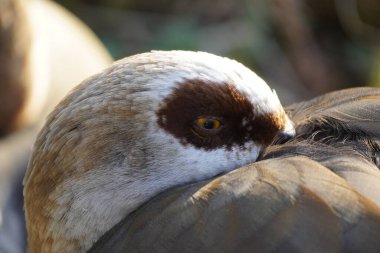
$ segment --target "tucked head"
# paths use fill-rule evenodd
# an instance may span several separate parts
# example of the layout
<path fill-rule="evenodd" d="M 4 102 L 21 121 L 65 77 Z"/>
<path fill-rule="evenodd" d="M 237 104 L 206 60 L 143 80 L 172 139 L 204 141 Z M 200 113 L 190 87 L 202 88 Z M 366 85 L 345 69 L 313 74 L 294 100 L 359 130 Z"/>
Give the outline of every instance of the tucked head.
<path fill-rule="evenodd" d="M 254 73 L 235 61 L 205 53 L 197 52 L 174 51 L 164 52 L 155 51 L 126 58 L 117 62 L 107 70 L 86 80 L 61 102 L 50 115 L 45 126 L 38 136 L 25 180 L 25 206 L 30 248 L 32 252 L 84 252 L 104 233 L 129 213 L 158 193 L 171 187 L 211 177 L 231 170 L 256 160 L 262 148 L 271 142 L 278 133 L 292 134 L 294 130 L 275 93 Z"/>

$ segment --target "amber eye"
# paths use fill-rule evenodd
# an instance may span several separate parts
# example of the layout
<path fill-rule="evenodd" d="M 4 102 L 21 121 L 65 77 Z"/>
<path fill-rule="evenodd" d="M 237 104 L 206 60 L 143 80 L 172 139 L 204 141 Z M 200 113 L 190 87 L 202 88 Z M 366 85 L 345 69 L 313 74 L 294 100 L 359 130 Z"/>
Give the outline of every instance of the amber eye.
<path fill-rule="evenodd" d="M 200 127 L 201 128 L 209 130 L 213 130 L 217 129 L 221 127 L 221 122 L 217 119 L 209 117 L 201 117 L 196 120 L 196 125 Z"/>

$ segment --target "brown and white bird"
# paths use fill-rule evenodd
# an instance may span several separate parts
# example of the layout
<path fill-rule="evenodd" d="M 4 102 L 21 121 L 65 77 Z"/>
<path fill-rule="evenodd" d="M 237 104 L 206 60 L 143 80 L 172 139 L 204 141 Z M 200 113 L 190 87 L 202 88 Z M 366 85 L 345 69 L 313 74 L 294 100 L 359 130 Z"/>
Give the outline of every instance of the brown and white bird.
<path fill-rule="evenodd" d="M 380 88 L 356 88 L 331 93 L 306 102 L 299 103 L 287 108 L 290 117 L 294 122 L 297 134 L 287 142 L 280 145 L 269 145 L 262 153 L 259 161 L 215 178 L 169 190 L 157 196 L 112 228 L 87 252 L 159 252 L 225 252 L 229 253 L 238 252 L 285 253 L 332 252 L 373 253 L 380 252 L 380 106 Z"/>
<path fill-rule="evenodd" d="M 3 104 L 0 108 L 0 134 L 5 134 L 26 126 L 30 126 L 40 119 L 41 115 L 45 116 L 69 90 L 85 78 L 102 70 L 112 62 L 112 58 L 92 31 L 73 15 L 54 2 L 43 0 L 0 0 L 0 75 L 1 79 L 0 88 L 0 100 Z"/>
<path fill-rule="evenodd" d="M 0 0 L 0 149 L 0 253 L 21 253 L 26 252 L 26 232 L 23 208 L 22 179 L 25 172 L 33 143 L 45 117 L 71 88 L 85 78 L 100 71 L 111 64 L 112 59 L 98 39 L 86 26 L 70 13 L 52 1 L 38 0 Z"/>
<path fill-rule="evenodd" d="M 37 139 L 24 181 L 25 208 L 30 252 L 38 253 L 51 252 L 87 252 L 101 236 L 151 198 L 170 188 L 207 179 L 232 170 L 256 160 L 262 149 L 271 143 L 277 134 L 294 136 L 294 128 L 284 111 L 276 95 L 262 79 L 238 62 L 206 53 L 181 51 L 154 51 L 122 59 L 101 73 L 89 78 L 71 92 L 51 113 Z"/>

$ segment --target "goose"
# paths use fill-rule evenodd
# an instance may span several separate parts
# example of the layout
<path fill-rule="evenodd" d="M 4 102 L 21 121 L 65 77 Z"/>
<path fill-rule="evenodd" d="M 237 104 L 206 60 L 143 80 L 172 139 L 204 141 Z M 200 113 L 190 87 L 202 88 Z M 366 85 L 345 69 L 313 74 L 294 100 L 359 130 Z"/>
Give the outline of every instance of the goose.
<path fill-rule="evenodd" d="M 1 103 L 0 112 L 0 253 L 17 253 L 26 251 L 26 232 L 24 219 L 22 193 L 22 181 L 30 154 L 32 145 L 46 115 L 72 87 L 86 77 L 102 70 L 111 64 L 112 58 L 91 30 L 69 12 L 53 2 L 41 0 L 0 0 L 0 99 Z"/>
<path fill-rule="evenodd" d="M 87 77 L 98 72 L 111 64 L 112 58 L 98 39 L 91 30 L 70 13 L 54 2 L 43 0 L 0 0 L 0 21 L 1 43 L 0 52 L 1 62 L 0 75 L 2 79 L 0 87 L 0 98 L 3 104 L 0 110 L 0 134 L 5 134 L 26 126 L 30 126 L 51 111 L 55 105 L 72 87 Z"/>
<path fill-rule="evenodd" d="M 294 135 L 294 129 L 277 96 L 260 77 L 236 61 L 203 52 L 179 51 L 154 51 L 128 57 L 117 62 L 102 72 L 87 79 L 62 100 L 49 116 L 44 126 L 38 135 L 24 180 L 25 214 L 27 226 L 29 252 L 42 253 L 87 252 L 101 236 L 150 199 L 170 188 L 203 180 L 228 172 L 256 160 L 260 152 L 276 138 L 287 139 Z"/>
<path fill-rule="evenodd" d="M 172 188 L 154 197 L 115 225 L 96 242 L 88 252 L 92 253 L 101 252 L 155 252 L 159 253 L 176 252 L 240 252 L 283 253 L 336 252 L 375 253 L 380 251 L 380 147 L 380 89 L 360 87 L 332 92 L 314 99 L 289 106 L 285 108 L 296 129 L 296 133 L 294 137 L 286 141 L 275 142 L 263 149 L 258 161 L 238 168 L 229 173 L 206 180 Z"/>

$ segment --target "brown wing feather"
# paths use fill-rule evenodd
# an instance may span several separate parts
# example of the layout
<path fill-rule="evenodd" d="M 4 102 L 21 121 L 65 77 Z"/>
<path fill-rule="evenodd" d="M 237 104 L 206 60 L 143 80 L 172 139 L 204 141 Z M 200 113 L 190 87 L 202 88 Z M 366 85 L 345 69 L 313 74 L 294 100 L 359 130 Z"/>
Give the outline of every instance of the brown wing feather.
<path fill-rule="evenodd" d="M 371 252 L 376 252 L 380 247 L 380 208 L 367 198 L 358 193 L 349 183 L 332 172 L 327 168 L 316 162 L 304 157 L 290 157 L 267 160 L 247 166 L 213 180 L 169 191 L 157 197 L 121 223 L 101 239 L 91 252 L 343 252 Z"/>

